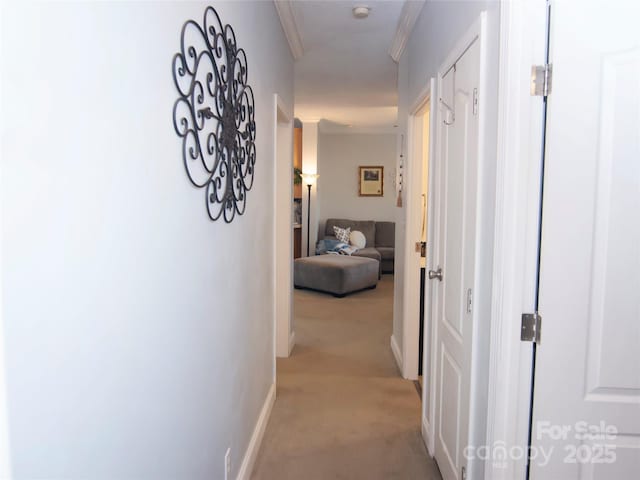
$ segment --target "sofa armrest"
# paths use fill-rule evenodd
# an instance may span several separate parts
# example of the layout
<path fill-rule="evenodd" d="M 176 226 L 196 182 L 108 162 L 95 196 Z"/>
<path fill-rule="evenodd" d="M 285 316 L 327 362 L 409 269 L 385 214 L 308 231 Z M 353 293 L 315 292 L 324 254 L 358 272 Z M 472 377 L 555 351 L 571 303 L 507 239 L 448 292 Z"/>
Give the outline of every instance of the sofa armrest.
<path fill-rule="evenodd" d="M 375 239 L 375 247 L 389 247 L 393 248 L 395 245 L 395 222 L 378 221 L 380 222 L 376 222 Z"/>

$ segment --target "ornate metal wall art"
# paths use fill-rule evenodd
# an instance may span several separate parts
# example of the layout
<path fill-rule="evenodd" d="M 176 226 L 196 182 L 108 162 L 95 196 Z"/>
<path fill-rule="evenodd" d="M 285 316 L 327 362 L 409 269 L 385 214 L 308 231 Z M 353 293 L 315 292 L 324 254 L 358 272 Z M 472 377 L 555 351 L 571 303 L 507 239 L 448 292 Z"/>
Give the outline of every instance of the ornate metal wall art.
<path fill-rule="evenodd" d="M 254 99 L 252 89 L 247 83 L 248 75 L 246 54 L 242 48 L 238 48 L 234 31 L 230 25 L 223 25 L 215 9 L 209 6 L 205 11 L 202 26 L 193 20 L 188 20 L 182 28 L 180 50 L 173 58 L 173 79 L 180 95 L 173 107 L 173 121 L 176 132 L 182 139 L 182 156 L 188 177 L 194 186 L 205 189 L 208 216 L 214 221 L 221 217 L 229 224 L 237 215 L 242 215 L 246 209 L 247 195 L 253 184 L 256 157 L 255 142 L 256 133 Z"/>

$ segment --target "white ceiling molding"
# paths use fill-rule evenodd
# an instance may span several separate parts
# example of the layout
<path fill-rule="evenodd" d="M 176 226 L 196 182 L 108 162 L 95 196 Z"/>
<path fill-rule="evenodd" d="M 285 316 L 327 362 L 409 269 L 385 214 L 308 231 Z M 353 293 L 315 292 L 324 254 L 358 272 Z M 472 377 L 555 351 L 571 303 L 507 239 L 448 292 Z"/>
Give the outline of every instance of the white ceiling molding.
<path fill-rule="evenodd" d="M 278 14 L 294 60 L 297 60 L 301 58 L 304 52 L 304 47 L 298 26 L 298 22 L 294 11 L 293 0 L 274 0 L 274 4 Z"/>
<path fill-rule="evenodd" d="M 425 0 L 405 0 L 400 16 L 392 43 L 392 44 L 389 50 L 389 54 L 397 64 L 398 63 L 417 19 L 424 5 Z"/>
<path fill-rule="evenodd" d="M 295 113 L 294 112 L 294 116 L 299 119 L 302 123 L 318 123 L 323 119 L 317 116 L 311 116 L 302 114 L 300 115 L 295 115 Z"/>

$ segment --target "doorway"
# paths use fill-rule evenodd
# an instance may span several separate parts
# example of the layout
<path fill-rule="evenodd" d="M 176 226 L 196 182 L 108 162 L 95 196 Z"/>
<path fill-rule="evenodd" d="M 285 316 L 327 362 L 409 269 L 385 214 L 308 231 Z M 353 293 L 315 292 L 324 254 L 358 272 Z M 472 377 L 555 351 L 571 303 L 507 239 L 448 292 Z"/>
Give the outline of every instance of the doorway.
<path fill-rule="evenodd" d="M 633 21 L 640 14 L 638 2 L 626 2 L 626 8 L 604 9 L 589 0 L 576 9 L 557 1 L 549 4 L 508 4 L 501 28 L 501 43 L 507 59 L 501 66 L 501 78 L 505 80 L 501 91 L 498 172 L 499 193 L 496 205 L 498 222 L 494 277 L 500 280 L 491 329 L 498 333 L 491 346 L 492 368 L 489 387 L 489 424 L 493 426 L 486 440 L 490 447 L 503 443 L 525 452 L 530 447 L 530 459 L 507 456 L 503 462 L 487 462 L 486 475 L 492 478 L 599 479 L 634 477 L 640 467 L 640 427 L 638 420 L 640 366 L 636 360 L 640 337 L 637 322 L 638 296 L 627 289 L 638 284 L 638 216 L 629 214 L 638 210 L 639 105 L 640 41 Z M 521 69 L 551 64 L 551 88 L 531 97 L 531 81 Z M 538 344 L 521 339 L 520 315 L 537 313 L 542 328 Z M 535 348 L 535 369 L 531 364 Z"/>
<path fill-rule="evenodd" d="M 409 120 L 409 170 L 413 181 L 408 184 L 406 216 L 405 276 L 404 318 L 405 365 L 404 374 L 405 378 L 412 378 L 413 373 L 418 378 L 422 401 L 421 430 L 424 442 L 430 454 L 434 454 L 433 420 L 434 416 L 433 394 L 435 383 L 435 371 L 432 352 L 433 323 L 432 300 L 433 285 L 426 279 L 428 269 L 432 268 L 430 254 L 433 237 L 433 177 L 431 173 L 435 156 L 435 137 L 436 103 L 436 83 L 433 77 L 426 85 L 413 106 Z"/>
<path fill-rule="evenodd" d="M 426 246 L 428 241 L 429 223 L 427 210 L 429 206 L 429 165 L 432 147 L 430 140 L 432 136 L 431 130 L 433 126 L 431 121 L 433 106 L 431 99 L 435 83 L 433 78 L 425 87 L 411 110 L 409 121 L 409 136 L 408 141 L 409 157 L 407 166 L 405 222 L 404 292 L 403 307 L 402 365 L 404 378 L 420 381 L 422 390 L 425 362 L 428 369 L 429 361 L 424 354 L 424 339 L 429 337 L 429 326 L 425 320 L 426 316 L 425 304 L 428 304 L 427 286 L 423 279 L 426 263 Z"/>
<path fill-rule="evenodd" d="M 424 342 L 425 336 L 426 284 L 425 280 L 426 270 L 426 261 L 428 217 L 428 192 L 430 137 L 430 111 L 431 103 L 429 98 L 425 107 L 424 113 L 422 117 L 422 143 L 421 200 L 421 207 L 419 216 L 419 220 L 421 224 L 420 231 L 420 239 L 419 244 L 416 244 L 416 251 L 419 250 L 420 258 L 420 268 L 419 275 L 420 279 L 419 290 L 419 332 L 418 347 L 419 351 L 418 362 L 418 376 L 421 389 L 423 384 Z"/>

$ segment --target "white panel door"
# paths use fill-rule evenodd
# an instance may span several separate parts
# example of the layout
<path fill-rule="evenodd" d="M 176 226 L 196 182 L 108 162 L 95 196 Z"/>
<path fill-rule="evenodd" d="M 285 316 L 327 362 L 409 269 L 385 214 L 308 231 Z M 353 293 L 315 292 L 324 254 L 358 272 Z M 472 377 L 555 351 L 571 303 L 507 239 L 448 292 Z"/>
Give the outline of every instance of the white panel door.
<path fill-rule="evenodd" d="M 440 98 L 449 106 L 440 105 L 438 135 L 438 154 L 435 164 L 436 186 L 435 199 L 436 223 L 436 241 L 433 266 L 442 268 L 442 281 L 435 286 L 436 308 L 436 383 L 435 392 L 436 408 L 435 457 L 445 480 L 462 478 L 462 468 L 466 467 L 463 452 L 468 442 L 472 344 L 472 314 L 468 304 L 468 291 L 473 288 L 475 267 L 476 215 L 479 145 L 479 122 L 473 106 L 474 94 L 479 86 L 480 70 L 480 42 L 476 37 L 455 64 L 439 81 Z M 455 111 L 454 116 L 449 108 Z"/>
<path fill-rule="evenodd" d="M 543 480 L 566 480 L 579 479 L 610 480 L 640 478 L 640 3 L 635 0 L 615 0 L 605 3 L 590 1 L 559 1 L 551 3 L 550 60 L 553 65 L 553 83 L 548 105 L 543 208 L 539 310 L 542 316 L 542 339 L 537 348 L 533 416 L 531 478 Z"/>

